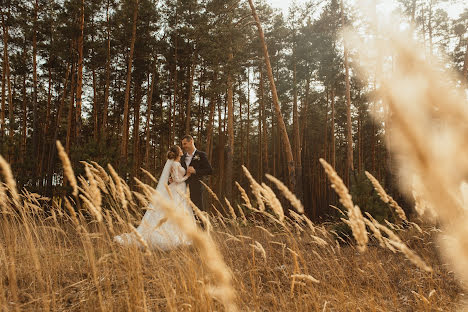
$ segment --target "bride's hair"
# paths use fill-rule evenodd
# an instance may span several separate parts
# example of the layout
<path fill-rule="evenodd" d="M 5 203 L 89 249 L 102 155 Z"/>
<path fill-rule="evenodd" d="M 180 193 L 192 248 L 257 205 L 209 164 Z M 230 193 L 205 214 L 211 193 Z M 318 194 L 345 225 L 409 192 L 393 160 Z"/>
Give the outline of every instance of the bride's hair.
<path fill-rule="evenodd" d="M 167 158 L 171 160 L 173 160 L 177 158 L 179 154 L 179 150 L 180 150 L 179 146 L 175 145 L 169 149 L 169 150 L 167 154 Z"/>

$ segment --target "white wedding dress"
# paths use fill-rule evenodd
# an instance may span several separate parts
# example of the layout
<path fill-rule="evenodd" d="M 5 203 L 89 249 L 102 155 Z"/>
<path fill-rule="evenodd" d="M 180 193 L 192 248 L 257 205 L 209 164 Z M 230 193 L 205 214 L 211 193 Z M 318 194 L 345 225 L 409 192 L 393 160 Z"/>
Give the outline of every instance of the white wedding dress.
<path fill-rule="evenodd" d="M 182 245 L 190 245 L 191 241 L 186 236 L 180 228 L 170 220 L 165 220 L 166 216 L 162 209 L 157 206 L 157 199 L 150 204 L 139 225 L 136 230 L 146 242 L 150 248 L 155 249 L 167 250 L 175 248 Z M 157 193 L 173 204 L 172 207 L 177 210 L 176 213 L 183 213 L 188 214 L 195 224 L 193 213 L 185 196 L 187 192 L 185 180 L 189 177 L 184 175 L 186 171 L 179 162 L 172 160 L 167 160 L 156 189 Z M 134 233 L 126 233 L 114 237 L 114 241 L 122 245 L 127 246 L 134 245 L 142 247 L 140 242 Z M 170 176 L 173 181 L 168 187 L 171 194 L 169 194 L 166 187 Z"/>

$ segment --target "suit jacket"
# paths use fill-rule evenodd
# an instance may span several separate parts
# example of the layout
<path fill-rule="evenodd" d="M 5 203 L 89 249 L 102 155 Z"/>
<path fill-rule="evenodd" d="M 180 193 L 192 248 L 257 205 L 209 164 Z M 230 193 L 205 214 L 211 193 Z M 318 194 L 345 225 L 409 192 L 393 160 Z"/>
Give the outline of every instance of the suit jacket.
<path fill-rule="evenodd" d="M 202 210 L 202 185 L 200 181 L 204 176 L 212 174 L 213 170 L 210 164 L 206 153 L 198 150 L 196 150 L 194 155 L 189 165 L 195 168 L 196 173 L 191 175 L 185 182 L 189 185 L 190 193 L 190 197 L 195 204 Z M 187 170 L 187 166 L 185 160 L 188 154 L 184 153 L 184 154 L 181 158 L 181 164 L 183 168 Z"/>

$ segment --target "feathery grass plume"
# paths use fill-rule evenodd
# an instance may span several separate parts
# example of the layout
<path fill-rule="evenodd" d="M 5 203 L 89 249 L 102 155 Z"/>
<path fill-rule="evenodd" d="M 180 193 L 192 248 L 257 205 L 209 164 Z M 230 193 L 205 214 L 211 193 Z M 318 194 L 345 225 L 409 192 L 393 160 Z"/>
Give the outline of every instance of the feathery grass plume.
<path fill-rule="evenodd" d="M 120 178 L 122 187 L 123 190 L 128 203 L 131 205 L 133 204 L 134 205 L 132 194 L 132 193 L 129 186 L 128 185 L 125 181 L 124 179 Z"/>
<path fill-rule="evenodd" d="M 257 225 L 256 227 L 260 229 L 266 233 L 269 237 L 273 238 L 276 236 L 273 234 L 265 228 L 261 226 Z"/>
<path fill-rule="evenodd" d="M 157 193 L 153 198 L 153 203 L 158 202 L 159 206 L 163 209 L 167 217 L 182 230 L 193 243 L 198 250 L 201 257 L 206 266 L 211 272 L 216 285 L 208 288 L 209 292 L 222 303 L 227 311 L 239 311 L 236 302 L 235 304 L 236 293 L 232 285 L 232 273 L 225 263 L 221 254 L 210 236 L 200 230 L 189 216 L 185 214 L 176 213 L 176 211 L 168 201 Z"/>
<path fill-rule="evenodd" d="M 335 171 L 324 159 L 320 158 L 320 162 L 324 168 L 331 182 L 331 186 L 339 196 L 340 202 L 348 211 L 349 225 L 351 228 L 353 235 L 357 242 L 359 251 L 364 252 L 368 241 L 368 237 L 363 216 L 358 206 L 356 206 L 353 204 L 351 196 L 347 188 L 344 184 L 342 180 Z"/>
<path fill-rule="evenodd" d="M 246 192 L 242 187 L 236 180 L 235 184 L 237 187 L 241 195 L 241 198 L 244 200 L 245 204 L 249 209 L 253 210 L 253 208 L 251 204 L 250 200 Z"/>
<path fill-rule="evenodd" d="M 365 171 L 365 173 L 368 178 L 371 182 L 382 201 L 388 204 L 389 204 L 390 207 L 394 209 L 400 219 L 404 221 L 408 221 L 406 215 L 404 211 L 393 198 L 389 195 L 388 195 L 379 182 L 374 176 L 367 171 Z"/>
<path fill-rule="evenodd" d="M 413 222 L 408 222 L 408 224 L 415 228 L 419 233 L 423 234 L 423 230 L 421 228 L 417 223 Z"/>
<path fill-rule="evenodd" d="M 77 216 L 75 209 L 72 206 L 67 198 L 64 198 L 65 207 L 66 207 L 70 214 L 72 220 L 74 224 L 77 229 L 79 228 L 80 223 Z"/>
<path fill-rule="evenodd" d="M 264 183 L 261 184 L 262 187 L 262 190 L 261 190 L 263 197 L 269 206 L 270 206 L 277 216 L 280 222 L 284 222 L 284 212 L 281 204 L 276 195 L 270 187 Z"/>
<path fill-rule="evenodd" d="M 418 176 L 414 175 L 412 179 L 411 192 L 415 202 L 414 208 L 418 215 L 422 217 L 430 222 L 434 223 L 438 218 L 437 212 L 436 212 L 431 204 L 427 201 L 423 195 L 424 191 L 423 190 L 424 188 L 420 179 Z"/>
<path fill-rule="evenodd" d="M 225 196 L 225 201 L 227 206 L 228 206 L 229 211 L 234 222 L 235 221 L 237 220 L 237 216 L 234 210 L 234 209 L 228 199 Z"/>
<path fill-rule="evenodd" d="M 138 186 L 142 189 L 143 193 L 147 198 L 151 198 L 153 195 L 155 191 L 155 189 L 150 186 L 146 184 L 137 178 L 135 176 L 134 179 Z"/>
<path fill-rule="evenodd" d="M 219 221 L 224 228 L 226 228 L 226 225 L 224 221 L 223 222 L 224 217 L 223 216 L 219 211 L 214 205 L 213 203 L 211 206 L 217 214 L 217 217 L 214 217 L 214 221 L 215 220 Z"/>
<path fill-rule="evenodd" d="M 267 259 L 266 252 L 262 245 L 257 241 L 255 241 L 255 244 L 248 244 L 261 254 L 265 262 L 266 262 Z"/>
<path fill-rule="evenodd" d="M 222 207 L 222 204 L 219 199 L 215 192 L 205 183 L 202 181 L 200 181 L 201 183 L 214 199 L 219 202 L 219 203 Z"/>
<path fill-rule="evenodd" d="M 128 225 L 132 232 L 135 236 L 137 240 L 141 245 L 144 249 L 146 254 L 149 256 L 152 254 L 150 249 L 146 241 L 136 229 L 132 224 L 128 223 Z"/>
<path fill-rule="evenodd" d="M 407 258 L 409 260 L 414 264 L 420 268 L 428 272 L 432 272 L 432 268 L 427 265 L 424 261 L 403 242 L 401 240 L 394 232 L 385 226 L 375 221 L 374 225 L 380 230 L 387 234 L 388 238 L 383 238 L 387 241 L 394 247 L 404 254 Z"/>
<path fill-rule="evenodd" d="M 316 232 L 316 228 L 313 223 L 306 215 L 302 215 L 302 219 L 306 222 L 311 231 L 314 233 Z"/>
<path fill-rule="evenodd" d="M 384 242 L 383 237 L 380 231 L 373 223 L 373 222 L 366 218 L 364 218 L 364 220 L 366 224 L 370 229 L 382 248 L 385 248 L 386 246 Z M 366 213 L 367 215 L 367 212 Z"/>
<path fill-rule="evenodd" d="M 249 180 L 253 195 L 255 196 L 260 211 L 264 211 L 266 209 L 265 208 L 262 196 L 262 187 L 252 176 L 249 171 L 246 167 L 242 165 L 242 170 L 243 168 L 244 173 L 248 179 Z"/>
<path fill-rule="evenodd" d="M 73 189 L 73 190 L 72 194 L 76 197 L 78 194 L 78 186 L 75 175 L 72 168 L 71 163 L 60 141 L 56 140 L 56 144 L 59 156 L 60 160 L 61 159 L 64 170 L 64 173 L 69 182 Z"/>
<path fill-rule="evenodd" d="M 201 211 L 193 202 L 190 198 L 190 194 L 188 190 L 185 195 L 180 193 L 179 194 L 185 197 L 187 201 L 191 207 L 196 216 L 200 219 L 204 226 L 207 234 L 210 235 L 213 228 L 208 213 Z"/>
<path fill-rule="evenodd" d="M 366 217 L 367 215 L 368 219 L 376 229 L 378 231 L 379 231 L 380 237 L 381 237 L 386 248 L 387 248 L 394 253 L 398 252 L 397 251 L 389 242 L 387 238 L 386 240 L 384 236 L 383 238 L 381 231 L 379 230 L 380 226 L 379 228 L 380 223 L 376 220 L 368 213 L 366 211 Z"/>
<path fill-rule="evenodd" d="M 443 257 L 455 270 L 455 271 L 465 287 L 468 287 L 468 244 L 466 239 L 468 232 L 468 217 L 464 215 L 459 222 L 454 222 L 451 228 L 446 230 L 443 234 L 439 236 L 439 242 L 444 252 Z M 465 238 L 464 240 L 460 238 Z"/>
<path fill-rule="evenodd" d="M 121 181 L 121 179 L 117 173 L 114 169 L 111 164 L 108 164 L 108 168 L 115 185 L 116 191 L 116 193 L 125 211 L 127 208 L 128 202 L 127 202 L 123 188 Z"/>
<path fill-rule="evenodd" d="M 320 281 L 310 275 L 302 274 L 294 274 L 290 276 L 292 277 L 290 278 L 296 279 L 300 279 L 308 281 L 315 283 L 320 283 Z"/>
<path fill-rule="evenodd" d="M 317 236 L 313 235 L 311 235 L 311 237 L 318 245 L 323 246 L 327 246 L 328 244 L 328 242 L 327 242 L 323 239 Z"/>
<path fill-rule="evenodd" d="M 104 168 L 97 163 L 98 162 L 92 161 L 91 160 L 91 164 L 98 170 L 100 174 L 99 174 L 102 179 L 107 183 L 110 179 L 109 175 L 107 173 Z"/>
<path fill-rule="evenodd" d="M 238 242 L 242 242 L 241 240 L 231 234 L 226 232 L 216 231 L 218 233 L 228 236 L 228 239 L 226 241 L 234 240 L 234 241 Z"/>
<path fill-rule="evenodd" d="M 148 197 L 138 192 L 132 191 L 133 195 L 139 202 L 141 207 L 147 207 L 149 202 L 148 199 Z"/>
<path fill-rule="evenodd" d="M 105 210 L 104 213 L 104 217 L 106 220 L 106 225 L 107 225 L 109 229 L 109 233 L 110 233 L 112 237 L 115 236 L 115 232 L 113 224 L 112 215 L 111 217 L 111 212 L 109 210 Z"/>
<path fill-rule="evenodd" d="M 285 184 L 278 179 L 273 176 L 269 174 L 264 175 L 272 182 L 273 182 L 282 193 L 289 201 L 296 211 L 300 213 L 304 213 L 304 208 L 301 202 L 289 189 Z"/>
<path fill-rule="evenodd" d="M 247 224 L 247 219 L 241 206 L 239 205 L 237 205 L 238 211 L 239 209 L 240 217 L 241 215 L 243 225 L 246 226 Z"/>
<path fill-rule="evenodd" d="M 466 140 L 468 114 L 465 89 L 453 87 L 458 80 L 446 67 L 440 66 L 435 62 L 428 62 L 424 55 L 424 47 L 418 47 L 411 34 L 393 30 L 389 25 L 385 30 L 389 45 L 386 50 L 393 55 L 398 55 L 398 62 L 396 62 L 391 75 L 378 77 L 381 81 L 379 95 L 389 107 L 392 113 L 391 121 L 386 129 L 393 139 L 387 143 L 390 149 L 395 155 L 401 176 L 400 182 L 405 190 L 411 191 L 411 182 L 414 176 L 419 177 L 422 187 L 417 193 L 422 194 L 436 212 L 442 228 L 449 232 L 454 241 L 453 245 L 468 246 L 468 237 L 462 229 L 466 228 L 464 217 L 466 213 L 457 191 L 462 181 L 466 178 L 468 170 L 468 151 Z M 452 266 L 455 272 L 460 278 L 466 274 L 466 265 L 462 270 L 456 266 Z M 457 257 L 468 263 L 468 254 L 460 253 Z M 365 52 L 356 41 L 355 47 L 363 56 Z M 367 70 L 375 67 L 368 62 Z M 359 62 L 366 68 L 366 60 Z M 366 50 L 372 50 L 367 43 Z M 447 82 L 456 82 L 448 86 Z M 446 254 L 451 252 L 445 249 Z"/>
<path fill-rule="evenodd" d="M 91 171 L 89 165 L 85 165 L 85 172 L 89 182 L 89 189 L 90 193 L 85 195 L 92 201 L 93 205 L 99 210 L 101 210 L 102 200 L 101 194 L 97 183 L 92 172 Z"/>
<path fill-rule="evenodd" d="M 5 214 L 10 214 L 11 212 L 7 210 L 9 206 L 8 203 L 6 192 L 5 193 L 6 188 L 4 185 L 4 183 L 0 182 L 0 207 L 2 207 L 2 213 Z"/>
<path fill-rule="evenodd" d="M 94 177 L 99 188 L 101 192 L 105 194 L 109 194 L 109 192 L 106 186 L 106 182 L 102 178 L 99 173 L 98 175 L 94 175 Z"/>
<path fill-rule="evenodd" d="M 303 218 L 299 214 L 294 211 L 290 209 L 289 208 L 289 213 L 296 222 L 302 226 L 303 224 Z"/>
<path fill-rule="evenodd" d="M 103 219 L 101 211 L 101 207 L 99 205 L 99 208 L 94 205 L 94 203 L 85 196 L 83 195 L 81 195 L 79 196 L 89 209 L 92 214 L 93 215 L 94 215 L 99 222 L 102 222 Z"/>
<path fill-rule="evenodd" d="M 13 201 L 16 206 L 20 205 L 20 198 L 17 191 L 16 181 L 15 180 L 12 173 L 11 168 L 7 161 L 0 155 L 0 169 L 4 178 L 6 187 L 9 191 L 13 199 Z"/>
<path fill-rule="evenodd" d="M 140 170 L 148 176 L 153 182 L 157 184 L 158 182 L 158 180 L 148 171 L 143 168 L 140 168 Z"/>

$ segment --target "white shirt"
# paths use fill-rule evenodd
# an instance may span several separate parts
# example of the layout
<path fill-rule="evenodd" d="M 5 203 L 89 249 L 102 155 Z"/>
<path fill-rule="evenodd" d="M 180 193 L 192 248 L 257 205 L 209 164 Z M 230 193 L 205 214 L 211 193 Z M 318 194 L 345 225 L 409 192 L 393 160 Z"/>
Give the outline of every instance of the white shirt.
<path fill-rule="evenodd" d="M 196 148 L 195 148 L 192 154 L 188 154 L 187 152 L 185 159 L 186 167 L 188 168 L 191 162 L 193 157 L 197 150 Z"/>

